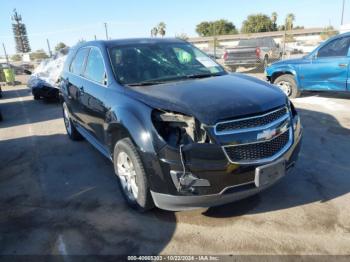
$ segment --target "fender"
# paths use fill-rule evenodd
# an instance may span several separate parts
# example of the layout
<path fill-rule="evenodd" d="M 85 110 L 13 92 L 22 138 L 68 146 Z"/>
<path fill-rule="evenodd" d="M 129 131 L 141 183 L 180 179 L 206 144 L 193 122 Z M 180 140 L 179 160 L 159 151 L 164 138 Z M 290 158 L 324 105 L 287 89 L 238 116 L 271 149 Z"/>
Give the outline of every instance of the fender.
<path fill-rule="evenodd" d="M 144 108 L 138 110 L 138 115 L 135 110 L 131 108 L 121 107 L 117 106 L 112 108 L 107 112 L 106 117 L 105 129 L 106 131 L 106 143 L 112 153 L 114 149 L 115 143 L 120 139 L 127 136 L 133 141 L 139 150 L 145 153 L 155 153 L 156 151 L 154 147 L 152 136 L 152 130 L 154 130 L 151 118 L 150 118 L 152 109 L 145 105 L 139 103 L 139 107 L 140 106 Z"/>
<path fill-rule="evenodd" d="M 302 87 L 301 86 L 301 84 L 297 70 L 294 65 L 286 64 L 282 65 L 271 65 L 268 69 L 266 73 L 270 78 L 271 79 L 275 78 L 274 75 L 290 74 L 294 75 L 298 88 Z"/>

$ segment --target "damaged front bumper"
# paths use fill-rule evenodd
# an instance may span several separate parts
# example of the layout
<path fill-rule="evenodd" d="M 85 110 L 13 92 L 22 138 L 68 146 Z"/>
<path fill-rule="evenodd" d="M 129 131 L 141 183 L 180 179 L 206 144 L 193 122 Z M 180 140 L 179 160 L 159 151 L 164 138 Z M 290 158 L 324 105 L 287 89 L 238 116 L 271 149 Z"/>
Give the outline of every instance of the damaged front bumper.
<path fill-rule="evenodd" d="M 176 158 L 177 152 L 173 152 L 167 147 L 160 152 L 160 167 L 162 174 L 162 186 L 151 188 L 151 192 L 155 205 L 162 209 L 175 211 L 216 206 L 236 201 L 258 193 L 275 184 L 281 177 L 272 180 L 269 184 L 257 187 L 255 183 L 256 169 L 259 165 L 242 165 L 230 163 L 224 154 L 221 148 L 215 145 L 197 144 L 187 150 L 186 170 L 191 174 L 190 180 L 185 183 L 185 187 L 179 190 L 178 184 L 180 179 L 176 180 L 181 172 L 176 170 L 181 170 L 181 163 Z M 297 160 L 301 145 L 301 131 L 293 140 L 293 145 L 277 160 L 285 159 L 286 170 L 289 171 L 294 165 Z M 151 184 L 160 185 L 159 181 Z"/>

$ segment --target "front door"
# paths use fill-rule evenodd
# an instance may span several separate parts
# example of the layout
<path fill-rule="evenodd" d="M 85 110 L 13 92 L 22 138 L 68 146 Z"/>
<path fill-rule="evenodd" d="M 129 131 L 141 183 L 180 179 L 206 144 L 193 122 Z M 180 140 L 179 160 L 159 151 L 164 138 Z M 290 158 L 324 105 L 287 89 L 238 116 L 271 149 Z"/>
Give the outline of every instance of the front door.
<path fill-rule="evenodd" d="M 343 37 L 334 40 L 321 47 L 313 58 L 307 63 L 300 65 L 299 72 L 300 79 L 302 88 L 305 90 L 323 90 L 344 91 L 346 90 L 350 58 L 349 53 L 350 37 Z"/>

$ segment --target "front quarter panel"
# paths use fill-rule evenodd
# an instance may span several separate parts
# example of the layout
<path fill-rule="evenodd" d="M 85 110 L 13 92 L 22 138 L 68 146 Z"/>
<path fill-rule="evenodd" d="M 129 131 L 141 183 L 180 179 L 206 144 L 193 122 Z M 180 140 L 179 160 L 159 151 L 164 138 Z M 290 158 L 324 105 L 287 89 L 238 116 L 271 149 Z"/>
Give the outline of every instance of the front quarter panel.
<path fill-rule="evenodd" d="M 273 64 L 266 69 L 266 75 L 270 80 L 272 82 L 277 78 L 275 77 L 283 74 L 291 74 L 295 77 L 298 87 L 300 86 L 300 81 L 298 73 L 298 64 L 291 64 L 279 62 L 275 64 Z"/>
<path fill-rule="evenodd" d="M 117 91 L 110 91 L 106 98 L 107 110 L 105 128 L 107 136 L 107 144 L 110 148 L 111 152 L 113 152 L 114 145 L 116 137 L 110 134 L 116 131 L 116 129 L 125 133 L 131 138 L 139 150 L 145 153 L 155 153 L 157 149 L 154 146 L 157 135 L 154 129 L 151 118 L 152 108 Z"/>

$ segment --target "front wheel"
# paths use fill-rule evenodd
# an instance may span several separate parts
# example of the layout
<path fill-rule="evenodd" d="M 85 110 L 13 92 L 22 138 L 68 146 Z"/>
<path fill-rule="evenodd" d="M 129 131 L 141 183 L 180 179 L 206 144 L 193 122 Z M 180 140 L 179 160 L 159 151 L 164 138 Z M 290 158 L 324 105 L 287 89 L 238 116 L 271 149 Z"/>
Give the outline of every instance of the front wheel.
<path fill-rule="evenodd" d="M 263 62 L 263 69 L 265 70 L 268 66 L 269 60 L 268 56 L 265 56 Z"/>
<path fill-rule="evenodd" d="M 138 210 L 142 212 L 146 211 L 154 207 L 153 200 L 151 196 L 147 177 L 141 159 L 137 150 L 130 138 L 125 138 L 119 141 L 118 141 L 114 149 L 114 153 L 113 158 L 115 173 L 119 179 L 123 195 L 129 205 L 133 208 Z"/>
<path fill-rule="evenodd" d="M 278 76 L 274 82 L 274 84 L 278 86 L 287 96 L 291 98 L 295 98 L 299 97 L 301 93 L 297 86 L 295 79 L 293 75 L 285 74 L 285 75 Z"/>

